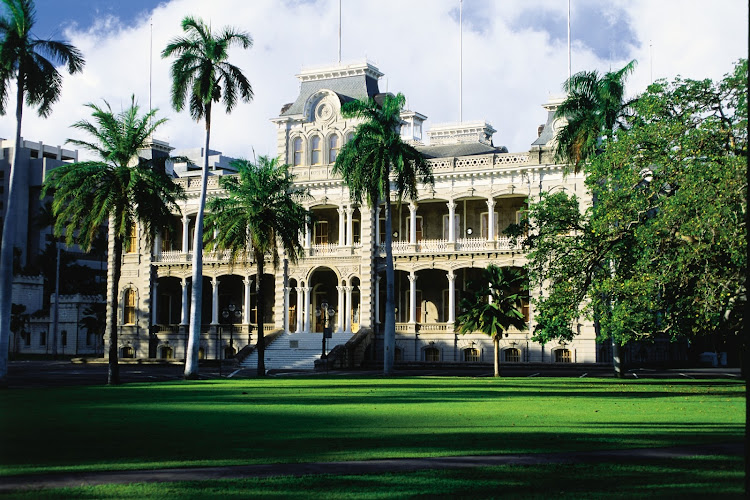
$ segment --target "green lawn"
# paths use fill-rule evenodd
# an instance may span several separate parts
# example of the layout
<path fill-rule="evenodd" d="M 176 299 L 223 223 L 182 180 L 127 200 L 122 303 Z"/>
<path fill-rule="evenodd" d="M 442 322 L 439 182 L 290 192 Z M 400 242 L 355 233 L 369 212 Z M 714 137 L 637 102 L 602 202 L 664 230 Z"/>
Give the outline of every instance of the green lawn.
<path fill-rule="evenodd" d="M 610 379 L 470 378 L 428 377 L 390 378 L 345 378 L 306 377 L 184 382 L 0 391 L 0 475 L 56 471 L 117 469 L 370 459 L 375 458 L 510 453 L 658 446 L 707 442 L 740 441 L 744 431 L 744 384 L 737 381 L 658 380 L 616 381 Z"/>

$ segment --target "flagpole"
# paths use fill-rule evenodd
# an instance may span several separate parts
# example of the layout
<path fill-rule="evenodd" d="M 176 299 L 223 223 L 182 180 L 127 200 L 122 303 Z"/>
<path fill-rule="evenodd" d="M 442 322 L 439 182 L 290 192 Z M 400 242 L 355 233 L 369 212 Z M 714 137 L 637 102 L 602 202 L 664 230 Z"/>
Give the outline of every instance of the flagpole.
<path fill-rule="evenodd" d="M 339 16 L 338 37 L 338 59 L 339 65 L 341 62 L 341 39 L 342 29 L 341 31 L 342 23 L 342 6 L 341 8 L 342 3 L 341 0 L 339 0 Z"/>
<path fill-rule="evenodd" d="M 459 0 L 460 5 L 459 6 L 459 122 L 462 122 L 462 0 Z"/>
<path fill-rule="evenodd" d="M 567 20 L 567 24 L 568 58 L 568 79 L 569 81 L 572 75 L 571 66 L 571 32 L 570 21 L 571 17 L 570 12 L 570 0 L 568 0 Z"/>

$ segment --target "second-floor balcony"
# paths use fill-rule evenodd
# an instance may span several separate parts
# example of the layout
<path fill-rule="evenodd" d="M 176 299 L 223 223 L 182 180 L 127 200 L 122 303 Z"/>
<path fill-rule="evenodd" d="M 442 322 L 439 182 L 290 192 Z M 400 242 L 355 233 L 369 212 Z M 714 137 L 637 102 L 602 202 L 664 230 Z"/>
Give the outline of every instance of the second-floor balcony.
<path fill-rule="evenodd" d="M 428 254 L 459 252 L 506 251 L 521 251 L 522 247 L 520 241 L 515 241 L 511 238 L 502 236 L 492 240 L 485 238 L 466 238 L 458 239 L 454 242 L 444 239 L 420 240 L 415 244 L 405 241 L 397 241 L 392 243 L 392 251 L 394 255 L 415 254 L 413 253 Z M 379 245 L 379 255 L 385 256 L 385 244 Z"/>

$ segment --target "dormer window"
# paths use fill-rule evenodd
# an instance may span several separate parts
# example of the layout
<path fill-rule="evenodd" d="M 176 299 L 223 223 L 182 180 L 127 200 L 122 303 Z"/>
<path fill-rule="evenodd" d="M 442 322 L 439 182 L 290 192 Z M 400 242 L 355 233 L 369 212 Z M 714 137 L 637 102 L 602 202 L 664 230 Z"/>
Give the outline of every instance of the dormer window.
<path fill-rule="evenodd" d="M 319 136 L 314 136 L 311 141 L 312 159 L 312 165 L 319 165 L 322 163 L 322 159 L 321 140 Z"/>
<path fill-rule="evenodd" d="M 302 163 L 303 147 L 303 143 L 302 138 L 298 137 L 293 141 L 293 166 L 300 166 Z"/>
<path fill-rule="evenodd" d="M 336 159 L 338 155 L 340 146 L 339 143 L 339 139 L 338 135 L 330 135 L 329 142 L 329 163 L 331 164 L 335 163 Z"/>

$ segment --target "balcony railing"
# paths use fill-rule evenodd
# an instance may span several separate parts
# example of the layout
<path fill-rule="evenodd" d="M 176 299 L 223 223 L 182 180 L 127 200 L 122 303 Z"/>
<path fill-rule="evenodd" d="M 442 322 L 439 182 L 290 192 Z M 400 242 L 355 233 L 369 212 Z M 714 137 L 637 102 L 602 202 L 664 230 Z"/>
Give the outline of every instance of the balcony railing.
<path fill-rule="evenodd" d="M 519 251 L 523 249 L 520 243 L 508 237 L 499 237 L 495 240 L 488 240 L 485 238 L 473 238 L 457 239 L 453 244 L 444 239 L 426 240 L 421 240 L 414 245 L 406 241 L 397 241 L 392 243 L 392 251 L 394 255 L 398 255 L 420 253 L 440 253 L 457 251 L 466 252 L 480 252 L 491 250 Z M 381 255 L 385 255 L 385 245 L 381 244 L 379 250 Z"/>
<path fill-rule="evenodd" d="M 152 257 L 154 263 L 184 263 L 191 262 L 193 256 L 193 252 L 184 252 L 177 250 L 175 251 L 162 251 Z M 203 261 L 213 263 L 230 262 L 231 252 L 228 250 L 216 252 L 203 252 Z M 236 259 L 236 262 L 245 262 L 249 263 L 254 262 L 254 255 L 249 254 L 239 254 Z"/>

